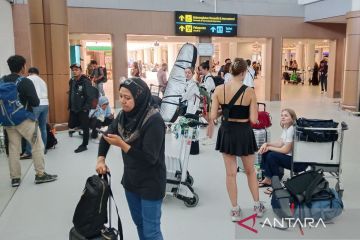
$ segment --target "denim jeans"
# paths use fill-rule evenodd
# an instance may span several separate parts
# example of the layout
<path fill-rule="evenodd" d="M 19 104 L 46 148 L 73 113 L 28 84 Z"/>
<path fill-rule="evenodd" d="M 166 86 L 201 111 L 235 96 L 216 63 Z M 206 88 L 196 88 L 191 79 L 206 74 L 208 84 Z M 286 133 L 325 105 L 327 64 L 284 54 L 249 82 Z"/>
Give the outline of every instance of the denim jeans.
<path fill-rule="evenodd" d="M 103 86 L 103 84 L 105 83 L 101 82 L 96 84 L 96 88 L 99 90 L 100 96 L 105 96 L 105 94 Z"/>
<path fill-rule="evenodd" d="M 49 106 L 47 105 L 41 105 L 37 107 L 33 107 L 33 112 L 35 116 L 36 119 L 38 120 L 40 132 L 41 132 L 41 137 L 44 145 L 44 149 L 46 149 L 47 141 L 47 131 L 46 127 L 48 115 Z M 26 143 L 26 148 L 25 153 L 29 155 L 31 155 L 31 150 L 32 152 L 31 146 L 29 142 Z"/>
<path fill-rule="evenodd" d="M 262 160 L 261 167 L 264 171 L 264 175 L 269 178 L 272 178 L 272 176 L 279 176 L 281 179 L 283 173 L 280 172 L 280 169 L 283 168 L 287 169 L 291 169 L 291 166 L 292 156 L 291 156 L 281 153 L 270 151 L 267 152 L 262 155 Z M 308 164 L 304 163 L 294 163 L 294 172 L 299 172 L 303 171 L 307 168 Z"/>
<path fill-rule="evenodd" d="M 126 197 L 131 214 L 132 218 L 134 222 L 137 227 L 138 234 L 140 240 L 164 240 L 161 232 L 160 225 L 161 211 L 162 199 L 158 200 L 147 200 L 143 199 L 137 194 L 129 191 L 125 191 Z"/>

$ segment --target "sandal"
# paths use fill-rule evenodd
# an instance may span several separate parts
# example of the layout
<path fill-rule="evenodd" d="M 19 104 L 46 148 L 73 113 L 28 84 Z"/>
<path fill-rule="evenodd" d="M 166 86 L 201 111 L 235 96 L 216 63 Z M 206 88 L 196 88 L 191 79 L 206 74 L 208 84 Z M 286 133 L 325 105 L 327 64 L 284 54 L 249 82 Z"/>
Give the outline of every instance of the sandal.
<path fill-rule="evenodd" d="M 264 191 L 265 194 L 270 195 L 271 195 L 273 191 L 272 188 L 269 187 L 265 189 L 267 190 Z"/>
<path fill-rule="evenodd" d="M 271 187 L 271 184 L 264 183 L 262 182 L 258 182 L 258 187 L 261 188 L 267 187 Z"/>

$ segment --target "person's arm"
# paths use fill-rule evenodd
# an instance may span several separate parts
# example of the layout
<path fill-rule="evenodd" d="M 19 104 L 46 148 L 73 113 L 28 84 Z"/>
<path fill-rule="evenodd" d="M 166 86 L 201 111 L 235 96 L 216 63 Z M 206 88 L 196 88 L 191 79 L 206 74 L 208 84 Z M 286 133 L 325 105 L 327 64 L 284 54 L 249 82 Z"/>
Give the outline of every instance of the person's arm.
<path fill-rule="evenodd" d="M 280 147 L 274 146 L 268 146 L 268 151 L 272 151 L 280 153 L 287 154 L 291 152 L 292 150 L 293 142 L 288 142 L 284 144 L 282 144 L 284 145 Z"/>
<path fill-rule="evenodd" d="M 142 140 L 142 149 L 138 149 L 134 147 L 130 148 L 127 154 L 132 157 L 139 159 L 143 159 L 147 161 L 151 164 L 157 164 L 159 159 L 160 153 L 161 155 L 162 146 L 165 140 L 165 125 L 160 115 L 154 115 L 145 126 L 144 133 Z"/>
<path fill-rule="evenodd" d="M 91 107 L 92 100 L 89 96 L 89 92 L 91 91 L 90 88 L 91 86 L 90 81 L 86 80 L 84 81 L 85 95 L 85 99 L 86 97 L 85 102 L 83 108 L 84 111 L 86 111 L 90 109 Z"/>
<path fill-rule="evenodd" d="M 250 100 L 250 110 L 249 119 L 251 123 L 255 124 L 258 120 L 258 110 L 257 101 L 254 89 L 248 87 L 244 93 L 244 94 L 248 93 L 249 94 L 251 99 Z"/>
<path fill-rule="evenodd" d="M 104 136 L 102 136 L 100 140 L 98 152 L 98 157 L 103 157 L 105 160 L 108 151 L 110 147 L 110 145 L 104 138 Z M 118 134 L 118 129 L 117 131 L 118 125 L 118 124 L 120 117 L 120 112 L 114 120 L 113 120 L 112 124 L 108 126 L 108 128 L 106 132 L 108 134 Z"/>
<path fill-rule="evenodd" d="M 210 117 L 207 130 L 207 136 L 210 138 L 212 138 L 214 130 L 214 121 L 217 119 L 218 115 L 218 111 L 220 103 L 219 102 L 218 96 L 222 90 L 223 92 L 224 90 L 225 85 L 222 85 L 222 87 L 216 88 L 214 93 L 212 95 L 211 109 L 210 113 Z"/>
<path fill-rule="evenodd" d="M 36 107 L 39 106 L 40 102 L 35 87 L 33 83 L 30 79 L 26 78 L 24 78 L 19 83 L 17 89 L 18 87 L 19 96 L 22 104 L 24 105 L 28 105 L 32 107 Z"/>

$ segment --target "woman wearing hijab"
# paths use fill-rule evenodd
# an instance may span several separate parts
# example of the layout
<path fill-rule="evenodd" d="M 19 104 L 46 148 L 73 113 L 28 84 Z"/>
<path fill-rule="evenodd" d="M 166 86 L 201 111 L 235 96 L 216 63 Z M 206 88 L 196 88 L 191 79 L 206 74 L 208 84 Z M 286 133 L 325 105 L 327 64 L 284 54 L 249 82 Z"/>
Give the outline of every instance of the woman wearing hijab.
<path fill-rule="evenodd" d="M 139 78 L 129 78 L 121 83 L 119 89 L 119 93 L 122 110 L 110 126 L 107 132 L 100 140 L 96 170 L 100 174 L 105 174 L 108 170 L 105 161 L 110 145 L 121 148 L 124 165 L 124 171 L 122 179 L 126 197 L 133 220 L 137 227 L 138 234 L 140 240 L 163 240 L 160 228 L 161 209 L 162 201 L 165 194 L 166 178 L 165 155 L 165 125 L 159 112 L 150 105 L 151 99 L 151 93 L 146 83 Z"/>

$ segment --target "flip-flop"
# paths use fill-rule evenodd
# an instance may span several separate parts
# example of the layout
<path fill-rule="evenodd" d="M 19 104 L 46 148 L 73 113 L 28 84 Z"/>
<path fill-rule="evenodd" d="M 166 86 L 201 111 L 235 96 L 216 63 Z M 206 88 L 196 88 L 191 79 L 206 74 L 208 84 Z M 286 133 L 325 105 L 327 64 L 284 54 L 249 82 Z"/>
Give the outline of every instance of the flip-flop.
<path fill-rule="evenodd" d="M 264 192 L 265 194 L 270 195 L 271 195 L 273 191 L 272 188 L 268 187 Z"/>
<path fill-rule="evenodd" d="M 258 187 L 261 188 L 267 187 L 271 187 L 271 184 L 264 183 L 258 182 Z"/>

